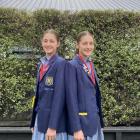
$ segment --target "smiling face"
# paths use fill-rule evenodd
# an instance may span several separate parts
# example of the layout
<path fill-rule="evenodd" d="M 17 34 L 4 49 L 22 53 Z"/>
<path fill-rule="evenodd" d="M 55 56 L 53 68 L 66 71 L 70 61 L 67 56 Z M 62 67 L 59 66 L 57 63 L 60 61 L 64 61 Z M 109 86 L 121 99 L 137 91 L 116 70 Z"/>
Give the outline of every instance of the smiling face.
<path fill-rule="evenodd" d="M 50 32 L 46 33 L 45 33 L 43 37 L 41 43 L 42 41 L 42 45 L 44 52 L 47 54 L 45 55 L 52 56 L 55 54 L 56 54 L 58 46 L 59 48 L 60 42 L 58 40 L 56 35 L 52 33 L 48 33 Z"/>
<path fill-rule="evenodd" d="M 92 53 L 94 49 L 94 40 L 92 36 L 90 35 L 92 34 L 87 34 L 89 33 L 86 34 L 81 36 L 78 42 L 77 43 L 76 48 L 78 49 L 79 53 L 79 55 L 82 55 L 84 57 L 89 57 Z"/>

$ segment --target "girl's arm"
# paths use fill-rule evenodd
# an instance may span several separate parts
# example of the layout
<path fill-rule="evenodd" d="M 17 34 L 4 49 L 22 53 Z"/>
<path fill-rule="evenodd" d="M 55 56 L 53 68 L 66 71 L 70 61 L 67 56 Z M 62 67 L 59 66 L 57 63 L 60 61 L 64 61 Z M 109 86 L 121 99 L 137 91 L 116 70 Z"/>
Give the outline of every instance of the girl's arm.
<path fill-rule="evenodd" d="M 77 132 L 80 130 L 81 130 L 81 126 L 79 117 L 78 112 L 79 114 L 79 110 L 77 100 L 78 102 L 77 93 L 77 82 L 76 73 L 76 69 L 73 65 L 68 62 L 66 66 L 65 74 L 65 78 L 66 94 L 66 100 L 68 113 L 68 117 L 70 122 L 69 121 L 70 125 L 70 129 L 72 130 L 72 133 Z"/>
<path fill-rule="evenodd" d="M 65 63 L 66 63 L 64 59 L 63 61 L 57 64 L 57 69 L 55 77 L 54 86 L 54 92 L 52 104 L 51 110 L 49 123 L 48 128 L 53 129 L 55 129 L 56 130 L 58 126 L 59 121 L 64 109 L 65 97 L 65 89 L 64 84 L 65 80 L 64 82 L 64 77 Z"/>
<path fill-rule="evenodd" d="M 37 65 L 36 87 L 35 87 L 35 96 L 34 96 L 34 102 L 33 102 L 33 112 L 32 112 L 32 119 L 31 120 L 30 128 L 32 128 L 32 131 L 34 127 L 34 124 L 35 124 L 35 119 L 36 119 L 36 110 L 35 110 L 38 102 L 38 75 L 39 75 L 39 67 L 40 67 L 40 63 Z M 32 132 L 33 132 L 33 131 Z"/>

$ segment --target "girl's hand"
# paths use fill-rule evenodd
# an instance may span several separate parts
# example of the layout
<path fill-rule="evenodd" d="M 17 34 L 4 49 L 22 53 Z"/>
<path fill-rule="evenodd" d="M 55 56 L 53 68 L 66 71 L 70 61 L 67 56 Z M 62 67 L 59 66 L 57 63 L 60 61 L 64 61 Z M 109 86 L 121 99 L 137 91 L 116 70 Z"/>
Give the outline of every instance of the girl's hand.
<path fill-rule="evenodd" d="M 56 130 L 54 129 L 48 128 L 47 132 L 46 133 L 46 139 L 44 140 L 55 140 L 56 136 Z"/>
<path fill-rule="evenodd" d="M 34 132 L 34 128 L 31 128 L 31 132 L 33 133 Z"/>
<path fill-rule="evenodd" d="M 84 135 L 81 129 L 80 131 L 74 132 L 74 140 L 84 140 Z"/>

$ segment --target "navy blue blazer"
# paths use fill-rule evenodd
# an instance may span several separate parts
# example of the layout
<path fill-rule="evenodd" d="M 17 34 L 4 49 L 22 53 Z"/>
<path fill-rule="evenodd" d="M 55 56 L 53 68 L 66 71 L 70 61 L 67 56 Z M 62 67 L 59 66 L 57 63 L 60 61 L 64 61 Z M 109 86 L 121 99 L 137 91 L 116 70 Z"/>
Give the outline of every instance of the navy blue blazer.
<path fill-rule="evenodd" d="M 47 129 L 49 128 L 56 129 L 57 131 L 57 133 L 66 131 L 66 126 L 65 121 L 66 123 L 65 112 L 65 96 L 64 77 L 64 73 L 66 61 L 62 58 L 57 55 L 55 55 L 50 61 L 48 70 L 46 71 L 42 79 L 43 80 L 39 80 L 39 74 L 41 63 L 38 64 L 37 75 L 37 82 L 36 87 L 35 100 L 33 108 L 32 118 L 30 128 L 34 127 L 35 123 L 35 119 L 37 115 L 38 116 L 37 127 L 38 125 L 38 130 L 41 132 L 46 133 Z"/>
<path fill-rule="evenodd" d="M 103 122 L 101 106 L 101 97 L 99 88 L 98 83 L 99 82 L 98 79 L 95 69 L 94 70 L 95 75 L 96 79 L 96 86 L 94 86 L 90 77 L 87 72 L 86 73 L 83 67 L 83 64 L 77 55 L 75 58 L 68 63 L 67 62 L 65 73 L 66 71 L 66 100 L 68 112 L 68 120 L 69 118 L 68 124 L 69 122 L 68 132 L 71 134 L 79 130 L 82 130 L 85 136 L 93 136 L 96 132 L 97 129 L 104 126 Z"/>

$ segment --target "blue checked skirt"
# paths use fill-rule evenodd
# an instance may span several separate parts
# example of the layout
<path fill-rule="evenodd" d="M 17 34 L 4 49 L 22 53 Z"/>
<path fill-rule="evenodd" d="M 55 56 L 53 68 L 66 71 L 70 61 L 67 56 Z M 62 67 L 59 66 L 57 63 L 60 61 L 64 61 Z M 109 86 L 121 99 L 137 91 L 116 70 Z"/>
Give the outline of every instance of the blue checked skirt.
<path fill-rule="evenodd" d="M 34 128 L 34 132 L 32 136 L 32 140 L 45 140 L 45 134 L 38 131 L 37 124 L 37 116 L 36 119 Z M 95 135 L 91 137 L 88 137 L 88 136 L 84 139 L 87 140 L 104 140 L 103 130 L 102 130 L 100 126 L 99 127 Z M 68 133 L 59 133 L 56 135 L 56 139 L 54 140 L 74 140 L 73 136 L 69 135 L 66 134 Z"/>
<path fill-rule="evenodd" d="M 98 131 L 94 136 L 90 137 L 86 137 L 85 140 L 104 140 L 104 135 L 102 130 L 101 128 L 100 132 Z M 69 135 L 68 136 L 67 140 L 74 140 L 73 136 Z"/>
<path fill-rule="evenodd" d="M 95 135 L 91 137 L 88 136 L 84 139 L 87 140 L 104 140 L 104 137 L 102 129 L 99 130 L 98 129 Z M 68 136 L 67 140 L 74 140 L 73 136 L 69 135 Z"/>
<path fill-rule="evenodd" d="M 35 126 L 34 127 L 34 131 L 32 136 L 32 140 L 45 140 L 45 133 L 42 133 L 38 131 L 37 124 L 37 118 L 36 116 Z M 56 139 L 54 140 L 67 140 L 67 133 L 59 133 L 56 135 Z"/>
<path fill-rule="evenodd" d="M 104 140 L 104 136 L 103 131 L 100 125 L 98 125 L 98 128 L 95 134 L 96 135 L 94 135 L 91 137 L 87 136 L 87 138 L 86 136 L 84 140 Z M 67 140 L 74 140 L 73 136 L 69 135 L 68 136 Z M 100 123 L 99 122 L 99 124 L 100 124 Z"/>

